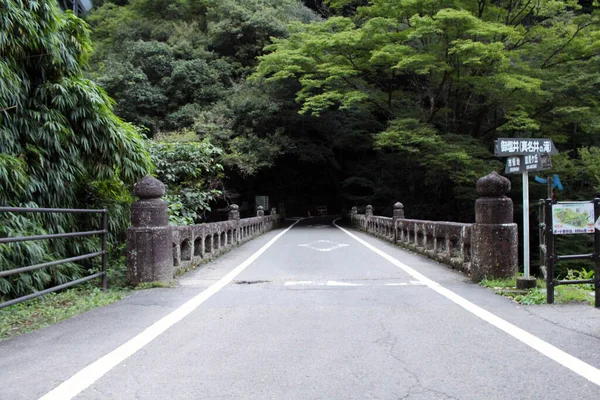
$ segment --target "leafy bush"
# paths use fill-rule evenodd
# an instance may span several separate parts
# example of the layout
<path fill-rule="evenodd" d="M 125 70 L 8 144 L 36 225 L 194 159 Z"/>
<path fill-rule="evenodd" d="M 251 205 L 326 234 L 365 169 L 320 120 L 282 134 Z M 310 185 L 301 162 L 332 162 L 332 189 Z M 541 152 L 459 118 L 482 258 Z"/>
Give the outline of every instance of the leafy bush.
<path fill-rule="evenodd" d="M 0 205 L 63 208 L 108 208 L 111 212 L 111 230 L 115 237 L 122 236 L 128 224 L 129 198 L 126 190 L 151 169 L 151 163 L 142 138 L 131 125 L 123 122 L 112 111 L 112 101 L 104 91 L 82 75 L 91 53 L 90 31 L 86 23 L 69 12 L 63 13 L 54 1 L 37 2 L 14 0 L 0 0 L 0 132 Z M 87 253 L 98 249 L 98 238 L 77 240 L 58 240 L 0 245 L 0 268 L 15 268 Z M 0 237 L 65 232 L 98 228 L 101 224 L 97 216 L 81 216 L 61 214 L 33 215 L 1 214 L 0 219 Z M 0 297 L 9 298 L 79 277 L 92 264 L 82 263 L 78 265 L 67 264 L 33 272 L 8 279 L 0 279 Z"/>
<path fill-rule="evenodd" d="M 166 199 L 169 203 L 170 223 L 177 225 L 187 225 L 201 222 L 206 212 L 211 210 L 210 203 L 217 199 L 222 193 L 223 166 L 218 162 L 222 154 L 222 150 L 216 147 L 207 139 L 201 141 L 187 130 L 179 134 L 161 136 L 159 141 L 151 141 L 149 147 L 152 159 L 156 167 L 157 178 L 167 185 L 167 194 Z"/>

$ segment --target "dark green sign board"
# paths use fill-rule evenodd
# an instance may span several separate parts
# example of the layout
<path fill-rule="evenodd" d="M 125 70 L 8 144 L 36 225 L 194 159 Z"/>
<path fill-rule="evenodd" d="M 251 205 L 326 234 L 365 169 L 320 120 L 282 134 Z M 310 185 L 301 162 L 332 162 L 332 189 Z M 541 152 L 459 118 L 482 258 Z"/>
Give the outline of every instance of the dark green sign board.
<path fill-rule="evenodd" d="M 541 171 L 551 169 L 552 165 L 550 157 L 548 154 L 532 154 L 528 155 L 524 155 L 520 156 L 508 157 L 506 161 L 505 174 L 518 174 L 533 171 Z"/>
<path fill-rule="evenodd" d="M 551 139 L 514 138 L 500 138 L 495 141 L 495 155 L 501 157 L 505 157 L 536 154 L 548 154 L 553 155 L 558 153 L 556 148 Z"/>

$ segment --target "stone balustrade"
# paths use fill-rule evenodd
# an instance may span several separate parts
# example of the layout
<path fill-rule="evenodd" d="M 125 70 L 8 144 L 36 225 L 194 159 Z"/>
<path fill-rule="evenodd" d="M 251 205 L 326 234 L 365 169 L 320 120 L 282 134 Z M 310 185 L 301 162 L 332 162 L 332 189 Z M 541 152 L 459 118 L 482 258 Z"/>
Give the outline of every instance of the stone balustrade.
<path fill-rule="evenodd" d="M 268 215 L 270 216 L 257 217 L 186 226 L 172 226 L 173 260 L 173 265 L 175 269 L 175 273 L 213 258 L 235 246 L 240 244 L 274 228 L 277 223 L 277 215 Z"/>
<path fill-rule="evenodd" d="M 134 195 L 140 199 L 132 204 L 132 226 L 128 229 L 127 240 L 128 276 L 131 283 L 135 285 L 144 282 L 171 282 L 176 274 L 202 262 L 216 257 L 233 247 L 276 227 L 279 219 L 275 209 L 271 209 L 271 215 L 266 216 L 263 207 L 258 207 L 256 217 L 240 219 L 238 205 L 231 205 L 228 221 L 185 226 L 169 226 L 167 203 L 160 198 L 165 194 L 164 184 L 148 175 L 134 186 Z"/>
<path fill-rule="evenodd" d="M 455 268 L 467 273 L 471 273 L 471 238 L 472 224 L 408 219 L 395 219 L 390 217 L 374 216 L 367 218 L 365 214 L 351 214 L 352 224 L 367 232 L 392 243 L 398 244 L 411 250 L 425 255 L 440 262 L 450 265 Z"/>
<path fill-rule="evenodd" d="M 419 220 L 405 218 L 403 205 L 399 202 L 394 205 L 393 218 L 374 215 L 373 206 L 367 206 L 364 214 L 359 214 L 357 207 L 353 207 L 350 214 L 350 221 L 352 225 L 368 233 L 422 254 L 458 269 L 470 275 L 476 281 L 486 278 L 500 278 L 516 276 L 518 260 L 517 225 L 513 223 L 513 212 L 512 201 L 504 195 L 510 190 L 510 181 L 494 172 L 480 179 L 477 183 L 477 192 L 481 197 L 475 202 L 475 224 Z"/>

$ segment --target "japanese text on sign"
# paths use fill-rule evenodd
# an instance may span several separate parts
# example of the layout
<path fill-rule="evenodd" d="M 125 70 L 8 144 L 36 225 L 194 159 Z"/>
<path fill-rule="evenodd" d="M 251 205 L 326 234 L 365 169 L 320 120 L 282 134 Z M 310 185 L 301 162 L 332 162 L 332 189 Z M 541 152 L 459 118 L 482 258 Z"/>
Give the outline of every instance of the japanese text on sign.
<path fill-rule="evenodd" d="M 557 151 L 551 139 L 533 139 L 511 138 L 501 138 L 496 141 L 495 155 L 499 156 L 522 155 L 538 154 L 543 153 L 552 154 L 556 154 Z"/>

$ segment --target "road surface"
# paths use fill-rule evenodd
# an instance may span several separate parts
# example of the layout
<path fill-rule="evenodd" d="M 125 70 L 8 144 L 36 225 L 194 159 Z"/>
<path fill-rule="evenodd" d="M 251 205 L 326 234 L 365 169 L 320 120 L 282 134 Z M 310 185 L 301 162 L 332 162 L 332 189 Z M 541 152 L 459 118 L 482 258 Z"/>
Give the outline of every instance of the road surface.
<path fill-rule="evenodd" d="M 576 306 L 577 318 L 568 316 L 572 309 L 553 306 L 523 307 L 469 282 L 468 278 L 441 265 L 361 233 L 339 229 L 327 219 L 300 220 L 292 229 L 273 231 L 180 278 L 178 288 L 141 291 L 120 302 L 25 336 L 0 343 L 0 399 L 189 399 L 403 399 L 426 400 L 453 399 L 600 399 L 600 352 L 600 312 L 588 306 Z"/>

